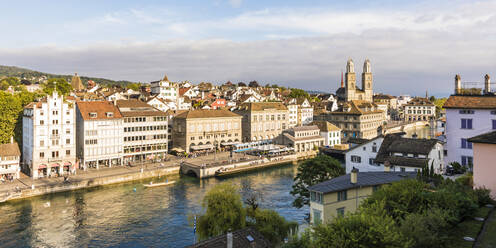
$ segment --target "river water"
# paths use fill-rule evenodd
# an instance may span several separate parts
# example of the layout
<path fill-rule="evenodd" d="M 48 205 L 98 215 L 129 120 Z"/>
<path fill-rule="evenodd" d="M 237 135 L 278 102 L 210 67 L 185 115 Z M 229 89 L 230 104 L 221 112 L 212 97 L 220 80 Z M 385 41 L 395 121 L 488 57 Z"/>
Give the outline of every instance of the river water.
<path fill-rule="evenodd" d="M 176 185 L 145 189 L 142 184 L 151 181 L 149 180 L 42 196 L 0 205 L 0 247 L 162 247 L 183 247 L 194 242 L 193 230 L 188 221 L 188 216 L 201 211 L 201 200 L 209 189 L 223 181 L 229 181 L 239 185 L 249 185 L 252 189 L 261 193 L 261 207 L 275 210 L 287 219 L 303 223 L 309 208 L 296 209 L 290 205 L 294 198 L 289 194 L 296 171 L 296 165 L 285 165 L 259 171 L 251 172 L 225 179 L 210 178 L 201 180 L 185 176 L 170 177 L 169 180 L 177 180 Z"/>

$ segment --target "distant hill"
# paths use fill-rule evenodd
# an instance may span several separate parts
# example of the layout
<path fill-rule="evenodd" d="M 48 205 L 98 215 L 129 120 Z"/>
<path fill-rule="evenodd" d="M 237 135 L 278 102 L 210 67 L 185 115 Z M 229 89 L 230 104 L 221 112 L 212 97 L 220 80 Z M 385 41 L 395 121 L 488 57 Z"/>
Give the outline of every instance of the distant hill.
<path fill-rule="evenodd" d="M 4 66 L 0 65 L 0 78 L 5 77 L 16 77 L 30 81 L 34 83 L 39 81 L 44 78 L 65 78 L 69 83 L 73 75 L 61 75 L 46 73 L 18 67 L 12 66 Z M 92 80 L 97 83 L 107 85 L 111 85 L 115 84 L 119 85 L 124 86 L 130 83 L 134 83 L 134 82 L 122 80 L 117 81 L 108 79 L 83 76 L 79 75 L 82 81 L 86 86 L 88 80 Z"/>

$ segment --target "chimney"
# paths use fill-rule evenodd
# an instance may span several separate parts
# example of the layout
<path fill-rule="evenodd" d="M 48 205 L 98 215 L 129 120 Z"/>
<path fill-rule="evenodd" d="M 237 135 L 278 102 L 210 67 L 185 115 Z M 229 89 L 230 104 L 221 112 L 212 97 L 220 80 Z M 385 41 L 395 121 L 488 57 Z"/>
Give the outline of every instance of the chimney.
<path fill-rule="evenodd" d="M 490 77 L 487 73 L 485 76 L 485 92 L 483 93 L 487 94 L 491 92 L 490 79 Z"/>
<path fill-rule="evenodd" d="M 384 171 L 386 172 L 390 172 L 391 166 L 389 161 L 387 159 L 384 163 Z"/>
<path fill-rule="evenodd" d="M 227 248 L 233 248 L 233 236 L 232 232 L 229 231 L 227 234 Z"/>
<path fill-rule="evenodd" d="M 352 184 L 356 184 L 357 182 L 357 174 L 359 170 L 357 168 L 353 167 L 353 170 L 352 168 L 350 176 L 351 178 L 351 182 Z"/>
<path fill-rule="evenodd" d="M 455 77 L 455 94 L 461 94 L 461 78 L 459 74 L 458 73 Z"/>

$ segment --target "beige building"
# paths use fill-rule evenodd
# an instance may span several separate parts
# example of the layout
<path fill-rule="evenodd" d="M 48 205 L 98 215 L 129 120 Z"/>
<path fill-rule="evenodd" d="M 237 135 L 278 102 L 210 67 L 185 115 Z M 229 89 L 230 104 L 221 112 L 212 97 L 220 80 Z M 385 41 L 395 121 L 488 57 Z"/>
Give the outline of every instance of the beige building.
<path fill-rule="evenodd" d="M 18 144 L 14 142 L 12 136 L 10 143 L 6 144 L 0 144 L 0 178 L 2 181 L 7 180 L 12 180 L 20 178 L 20 157 L 21 155 Z"/>
<path fill-rule="evenodd" d="M 362 81 L 362 89 L 357 88 L 356 81 L 356 74 L 354 68 L 354 63 L 352 59 L 349 59 L 347 62 L 345 77 L 345 101 L 360 100 L 364 100 L 369 102 L 373 102 L 373 79 L 371 69 L 371 65 L 369 59 L 366 59 L 363 66 Z"/>
<path fill-rule="evenodd" d="M 188 153 L 193 151 L 210 150 L 217 146 L 218 148 L 240 142 L 242 138 L 241 125 L 242 116 L 239 115 L 227 110 L 190 110 L 176 115 L 173 120 L 173 127 L 172 131 L 173 147 L 176 149 L 181 149 Z"/>
<path fill-rule="evenodd" d="M 314 225 L 321 224 L 328 224 L 334 217 L 341 216 L 348 212 L 355 212 L 362 201 L 368 197 L 381 186 L 385 184 L 389 184 L 404 179 L 415 178 L 417 173 L 405 172 L 358 172 L 358 169 L 354 168 L 351 173 L 339 177 L 333 178 L 327 181 L 309 187 L 310 195 L 310 223 Z"/>
<path fill-rule="evenodd" d="M 319 126 L 313 125 L 311 126 L 302 126 L 294 127 L 290 129 L 284 131 L 276 140 L 277 144 L 285 145 L 294 148 L 295 152 L 300 156 L 313 155 L 318 152 L 318 147 L 324 146 L 325 139 L 320 135 L 320 131 Z"/>
<path fill-rule="evenodd" d="M 357 138 L 370 139 L 375 137 L 382 133 L 382 127 L 386 119 L 383 111 L 379 110 L 376 105 L 370 102 L 362 101 L 351 101 L 343 104 L 338 111 L 321 113 L 315 117 L 315 120 L 329 121 L 341 129 L 343 138 Z"/>
<path fill-rule="evenodd" d="M 435 119 L 436 115 L 436 108 L 434 104 L 430 102 L 427 98 L 415 98 L 408 102 L 407 104 L 403 105 L 404 111 L 404 116 L 406 121 L 418 121 L 422 120 L 425 121 Z"/>
<path fill-rule="evenodd" d="M 257 103 L 249 103 L 241 104 L 234 112 L 242 116 L 243 117 L 242 121 L 243 141 L 257 141 L 273 139 L 281 134 L 283 130 L 289 127 L 289 112 L 287 107 L 283 103 L 277 102 L 259 102 Z"/>

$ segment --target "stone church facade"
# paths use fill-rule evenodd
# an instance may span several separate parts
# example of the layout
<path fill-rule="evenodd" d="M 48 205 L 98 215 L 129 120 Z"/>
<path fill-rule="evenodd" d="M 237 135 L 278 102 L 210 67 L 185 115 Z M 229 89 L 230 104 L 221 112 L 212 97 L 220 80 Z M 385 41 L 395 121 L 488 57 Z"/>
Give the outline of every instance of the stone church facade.
<path fill-rule="evenodd" d="M 362 85 L 361 89 L 357 88 L 356 83 L 356 74 L 354 68 L 354 63 L 352 59 L 348 59 L 346 67 L 345 80 L 345 101 L 360 100 L 368 101 L 369 102 L 373 102 L 373 78 L 372 76 L 370 60 L 366 59 L 363 66 L 362 79 Z"/>

